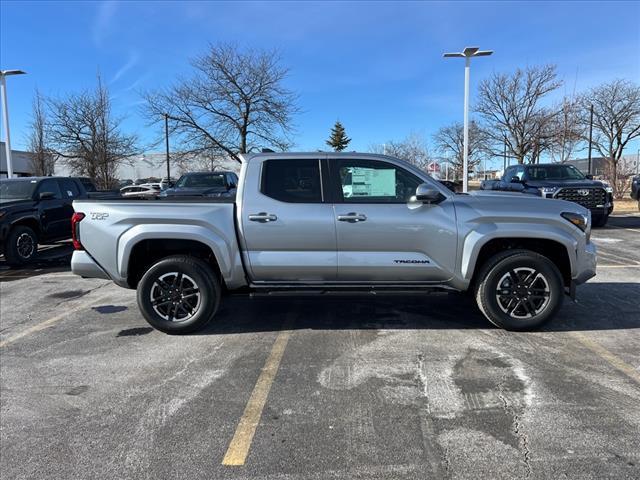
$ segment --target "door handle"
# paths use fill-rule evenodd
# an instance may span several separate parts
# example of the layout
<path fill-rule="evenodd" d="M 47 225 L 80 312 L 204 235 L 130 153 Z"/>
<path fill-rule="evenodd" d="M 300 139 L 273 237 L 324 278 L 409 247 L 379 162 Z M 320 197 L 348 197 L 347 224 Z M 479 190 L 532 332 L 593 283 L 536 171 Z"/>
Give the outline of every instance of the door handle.
<path fill-rule="evenodd" d="M 250 221 L 254 221 L 262 223 L 272 222 L 277 220 L 277 216 L 273 214 L 269 214 L 266 212 L 261 212 L 257 214 L 251 214 L 247 217 Z"/>
<path fill-rule="evenodd" d="M 343 221 L 351 223 L 356 223 L 366 221 L 367 218 L 366 215 L 357 213 L 355 212 L 348 212 L 350 213 L 339 215 L 338 214 L 338 219 L 339 221 Z"/>

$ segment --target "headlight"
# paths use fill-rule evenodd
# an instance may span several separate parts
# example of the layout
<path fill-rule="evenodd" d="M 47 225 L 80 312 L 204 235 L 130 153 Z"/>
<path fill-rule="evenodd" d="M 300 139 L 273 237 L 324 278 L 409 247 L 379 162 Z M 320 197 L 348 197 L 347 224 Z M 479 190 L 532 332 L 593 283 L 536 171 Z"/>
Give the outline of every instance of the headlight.
<path fill-rule="evenodd" d="M 587 229 L 589 218 L 587 215 L 580 214 L 572 212 L 562 212 L 561 216 L 584 232 Z"/>
<path fill-rule="evenodd" d="M 541 187 L 538 189 L 540 192 L 542 197 L 547 197 L 547 195 L 551 195 L 551 196 L 556 192 L 557 188 L 555 187 Z"/>

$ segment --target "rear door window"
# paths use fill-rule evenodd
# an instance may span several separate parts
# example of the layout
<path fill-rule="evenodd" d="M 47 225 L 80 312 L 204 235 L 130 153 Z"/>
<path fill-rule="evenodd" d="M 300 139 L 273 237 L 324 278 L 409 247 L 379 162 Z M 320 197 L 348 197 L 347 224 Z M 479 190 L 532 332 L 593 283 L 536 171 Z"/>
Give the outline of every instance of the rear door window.
<path fill-rule="evenodd" d="M 320 176 L 320 161 L 315 159 L 305 160 L 297 159 L 285 160 L 267 160 L 262 164 L 261 193 L 276 200 L 289 203 L 321 203 L 323 199 Z"/>
<path fill-rule="evenodd" d="M 74 198 L 79 196 L 80 192 L 76 182 L 71 179 L 64 179 L 60 181 L 63 197 L 70 198 Z"/>

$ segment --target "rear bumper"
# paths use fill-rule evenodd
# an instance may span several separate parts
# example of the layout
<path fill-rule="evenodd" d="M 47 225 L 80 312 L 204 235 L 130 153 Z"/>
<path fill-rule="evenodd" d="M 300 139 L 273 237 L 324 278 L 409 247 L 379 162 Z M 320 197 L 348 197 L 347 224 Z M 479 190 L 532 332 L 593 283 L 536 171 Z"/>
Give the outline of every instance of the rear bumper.
<path fill-rule="evenodd" d="M 73 252 L 71 263 L 71 272 L 84 278 L 92 278 L 111 279 L 107 273 L 100 267 L 86 251 L 81 251 L 77 250 Z"/>
<path fill-rule="evenodd" d="M 588 280 L 596 275 L 597 257 L 596 245 L 590 242 L 585 245 L 585 250 L 577 252 L 576 261 L 576 273 L 572 280 L 577 285 L 584 283 Z"/>

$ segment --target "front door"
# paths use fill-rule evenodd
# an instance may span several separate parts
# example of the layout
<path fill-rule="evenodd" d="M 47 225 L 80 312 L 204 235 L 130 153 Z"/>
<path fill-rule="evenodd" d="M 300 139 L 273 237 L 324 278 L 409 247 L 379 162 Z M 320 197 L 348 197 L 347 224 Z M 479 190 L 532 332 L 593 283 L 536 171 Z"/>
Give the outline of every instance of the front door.
<path fill-rule="evenodd" d="M 333 206 L 324 202 L 321 175 L 321 160 L 304 158 L 279 158 L 253 161 L 248 164 L 243 187 L 240 220 L 245 253 L 245 260 L 248 264 L 253 282 L 307 283 L 336 281 L 336 236 Z"/>
<path fill-rule="evenodd" d="M 440 282 L 452 278 L 456 262 L 457 236 L 454 202 L 444 197 L 440 203 L 431 205 L 410 201 L 422 179 L 399 164 L 381 160 L 336 158 L 329 160 L 335 195 L 334 211 L 336 221 L 339 281 L 365 283 L 375 282 L 402 283 Z"/>
<path fill-rule="evenodd" d="M 68 214 L 66 206 L 67 200 L 63 198 L 58 182 L 54 179 L 46 179 L 41 182 L 36 193 L 36 198 L 39 202 L 39 211 L 44 240 L 57 240 L 65 237 L 65 234 L 70 226 L 70 221 L 71 217 Z M 53 198 L 39 199 L 40 194 L 47 192 L 53 194 Z"/>

